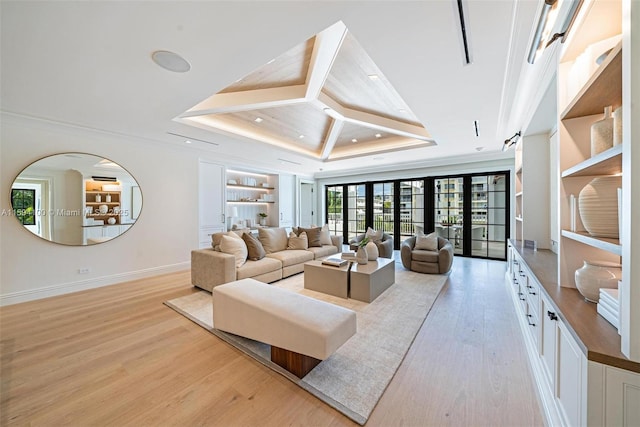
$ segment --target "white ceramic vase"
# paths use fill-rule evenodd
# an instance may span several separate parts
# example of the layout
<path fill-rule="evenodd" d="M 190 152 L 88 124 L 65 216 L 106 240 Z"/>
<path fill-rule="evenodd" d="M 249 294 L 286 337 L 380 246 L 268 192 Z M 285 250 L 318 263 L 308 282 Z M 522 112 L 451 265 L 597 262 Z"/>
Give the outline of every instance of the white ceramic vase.
<path fill-rule="evenodd" d="M 367 251 L 365 247 L 359 247 L 356 253 L 356 259 L 357 263 L 363 265 L 368 263 L 368 256 Z"/>
<path fill-rule="evenodd" d="M 108 223 L 108 224 L 112 225 L 116 224 L 116 219 L 114 217 L 110 217 L 110 219 L 109 217 L 107 221 Z"/>
<path fill-rule="evenodd" d="M 100 214 L 107 214 L 109 209 L 108 205 L 104 205 L 104 204 L 99 206 L 99 210 Z"/>
<path fill-rule="evenodd" d="M 111 201 L 112 199 L 110 194 L 107 194 L 105 198 L 105 202 L 107 203 L 111 203 Z"/>
<path fill-rule="evenodd" d="M 102 201 L 101 196 L 100 194 L 96 194 L 95 197 L 95 202 L 100 203 Z"/>
<path fill-rule="evenodd" d="M 585 259 L 583 266 L 575 272 L 575 279 L 576 285 L 580 293 L 584 296 L 586 300 L 596 303 L 599 301 L 599 293 L 601 288 L 617 288 L 622 275 L 622 265 L 603 261 L 586 261 Z"/>
<path fill-rule="evenodd" d="M 621 106 L 614 110 L 613 115 L 613 144 L 614 146 L 618 145 L 622 143 L 622 106 Z"/>
<path fill-rule="evenodd" d="M 615 238 L 619 238 L 618 211 L 618 201 L 617 188 L 622 186 L 622 176 L 607 176 L 605 177 L 598 177 L 594 179 L 581 190 L 579 194 L 579 209 L 580 217 L 585 228 L 593 237 Z"/>
<path fill-rule="evenodd" d="M 595 122 L 591 126 L 591 155 L 592 157 L 612 147 L 614 139 L 613 134 L 613 119 L 611 116 L 611 106 L 606 106 L 603 119 Z"/>
<path fill-rule="evenodd" d="M 379 251 L 377 246 L 373 241 L 369 241 L 365 247 L 367 255 L 367 260 L 372 261 L 376 260 L 379 256 Z"/>

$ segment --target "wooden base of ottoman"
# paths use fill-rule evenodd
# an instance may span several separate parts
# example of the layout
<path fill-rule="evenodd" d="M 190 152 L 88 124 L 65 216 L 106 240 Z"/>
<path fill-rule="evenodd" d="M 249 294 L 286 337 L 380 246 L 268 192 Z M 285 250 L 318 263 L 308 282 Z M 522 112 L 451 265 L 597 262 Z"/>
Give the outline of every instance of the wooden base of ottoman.
<path fill-rule="evenodd" d="M 297 376 L 298 378 L 302 378 L 321 362 L 321 360 L 305 355 L 276 347 L 272 345 L 271 348 L 271 361 Z"/>

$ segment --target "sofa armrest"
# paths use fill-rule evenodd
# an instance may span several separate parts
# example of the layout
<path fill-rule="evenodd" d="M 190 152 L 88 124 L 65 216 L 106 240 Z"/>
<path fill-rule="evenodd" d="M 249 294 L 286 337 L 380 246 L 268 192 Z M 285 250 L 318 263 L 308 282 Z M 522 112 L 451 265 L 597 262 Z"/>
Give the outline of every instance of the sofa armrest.
<path fill-rule="evenodd" d="M 389 236 L 386 240 L 382 241 L 376 242 L 376 246 L 378 247 L 380 257 L 392 259 L 393 258 L 394 244 L 393 238 Z"/>
<path fill-rule="evenodd" d="M 401 259 L 403 266 L 408 269 L 411 269 L 411 264 L 412 252 L 415 245 L 415 240 L 416 240 L 415 236 L 408 238 L 401 243 L 400 251 Z"/>
<path fill-rule="evenodd" d="M 236 280 L 236 275 L 235 256 L 210 249 L 201 249 L 199 250 L 192 250 L 191 255 L 191 283 L 195 286 L 210 291 L 216 286 Z"/>
<path fill-rule="evenodd" d="M 453 247 L 450 241 L 447 240 L 445 244 L 439 249 L 439 256 L 438 260 L 439 266 L 439 273 L 443 274 L 448 272 L 451 268 L 453 260 Z"/>
<path fill-rule="evenodd" d="M 341 253 L 342 252 L 342 248 L 343 236 L 341 235 L 331 235 L 330 238 L 331 236 L 332 245 L 337 247 L 338 251 L 338 253 Z"/>

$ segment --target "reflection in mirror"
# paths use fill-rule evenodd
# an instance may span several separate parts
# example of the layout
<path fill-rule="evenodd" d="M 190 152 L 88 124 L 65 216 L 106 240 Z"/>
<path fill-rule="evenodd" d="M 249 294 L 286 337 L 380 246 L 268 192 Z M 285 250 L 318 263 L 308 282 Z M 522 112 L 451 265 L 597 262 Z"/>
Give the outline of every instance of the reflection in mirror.
<path fill-rule="evenodd" d="M 107 241 L 127 231 L 135 222 L 142 208 L 142 195 L 137 182 L 127 171 L 113 161 L 97 156 L 81 153 L 64 153 L 43 158 L 33 163 L 23 170 L 13 182 L 11 190 L 11 199 L 14 216 L 26 229 L 44 239 L 57 243 L 68 245 L 89 245 Z"/>

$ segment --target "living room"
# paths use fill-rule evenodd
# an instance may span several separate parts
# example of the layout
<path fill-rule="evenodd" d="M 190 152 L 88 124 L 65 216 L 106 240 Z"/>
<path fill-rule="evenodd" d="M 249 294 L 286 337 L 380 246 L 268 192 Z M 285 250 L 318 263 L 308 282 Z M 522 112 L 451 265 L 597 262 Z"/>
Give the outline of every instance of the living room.
<path fill-rule="evenodd" d="M 555 59 L 560 48 L 553 44 L 533 65 L 525 62 L 543 2 L 465 2 L 473 63 L 465 65 L 457 2 L 239 2 L 112 4 L 1 2 L 2 19 L 2 110 L 1 167 L 3 212 L 11 212 L 10 185 L 29 164 L 55 153 L 88 153 L 114 161 L 131 174 L 142 193 L 142 209 L 130 229 L 118 237 L 90 247 L 62 245 L 46 241 L 28 232 L 9 214 L 1 216 L 0 305 L 15 309 L 25 303 L 36 316 L 24 324 L 24 334 L 37 330 L 39 321 L 59 325 L 57 340 L 73 342 L 68 354 L 63 345 L 48 342 L 56 351 L 35 353 L 37 359 L 57 358 L 47 383 L 32 383 L 45 392 L 32 402 L 13 402 L 12 389 L 25 396 L 32 390 L 29 377 L 45 373 L 10 363 L 48 337 L 36 334 L 29 342 L 2 341 L 3 408 L 22 408 L 2 422 L 83 423 L 166 423 L 168 418 L 154 418 L 155 404 L 135 406 L 117 398 L 101 412 L 78 393 L 110 399 L 98 383 L 120 375 L 130 386 L 147 378 L 156 390 L 141 388 L 130 396 L 143 401 L 161 399 L 181 382 L 195 381 L 219 355 L 224 366 L 192 392 L 212 392 L 209 409 L 201 402 L 193 413 L 187 407 L 201 396 L 175 394 L 167 404 L 177 410 L 172 422 L 192 424 L 255 424 L 262 418 L 272 423 L 329 424 L 351 425 L 350 419 L 221 341 L 211 345 L 212 336 L 161 304 L 167 300 L 192 292 L 189 275 L 191 250 L 200 247 L 200 165 L 203 160 L 234 170 L 293 177 L 293 225 L 301 225 L 299 192 L 303 182 L 313 184 L 315 223 L 327 223 L 326 187 L 343 184 L 509 171 L 509 226 L 513 238 L 517 229 L 515 146 L 502 151 L 505 140 L 520 131 L 525 142 L 547 137 L 557 125 Z M 338 22 L 343 22 L 429 133 L 428 144 L 379 151 L 329 160 L 235 134 L 228 128 L 216 131 L 174 120 L 197 104 Z M 512 302 L 503 287 L 505 262 L 457 256 L 447 286 L 434 305 L 390 387 L 368 421 L 372 424 L 471 424 L 482 423 L 483 414 L 495 424 L 518 422 L 517 411 L 526 413 L 524 424 L 543 424 L 545 415 L 539 404 Z M 481 403 L 499 408 L 491 411 L 472 409 L 478 385 L 488 386 L 476 377 L 458 378 L 453 386 L 440 377 L 431 389 L 421 364 L 451 362 L 445 371 L 451 375 L 474 358 L 473 352 L 454 359 L 465 350 L 465 341 L 477 344 L 471 315 L 484 316 L 511 325 L 483 332 L 484 362 L 511 364 L 506 378 L 483 363 L 483 372 L 499 384 Z M 122 334 L 143 344 L 121 342 L 109 354 L 132 352 L 117 367 L 99 364 L 100 345 L 81 336 L 97 333 L 92 318 L 109 326 L 115 340 L 119 317 L 133 321 Z M 151 61 L 152 52 L 164 49 L 182 54 L 192 66 L 187 73 L 170 73 Z M 440 389 L 449 398 L 430 407 L 440 417 L 424 419 L 421 398 L 410 397 L 407 386 L 428 394 Z M 84 350 L 103 371 L 86 366 L 66 373 L 82 392 L 53 386 L 65 377 L 64 365 L 81 362 Z M 630 215 L 637 211 L 630 167 L 624 167 L 625 202 Z M 637 231 L 627 219 L 623 259 L 633 259 Z M 508 388 L 523 399 L 515 410 L 498 403 Z M 194 366 L 171 369 L 169 361 L 190 357 L 180 346 L 194 353 Z M 637 360 L 638 330 L 633 325 L 628 333 L 632 360 Z M 624 262 L 625 283 L 637 283 L 634 263 Z M 630 151 L 631 136 L 625 136 L 624 157 L 636 166 L 638 156 Z M 167 382 L 144 367 L 159 359 Z M 631 287 L 626 300 L 634 308 L 638 303 L 637 287 Z M 627 28 L 624 41 L 631 44 L 639 36 Z M 442 341 L 449 349 L 436 354 L 429 349 Z M 462 305 L 482 301 L 476 309 L 463 314 Z M 438 31 L 445 31 L 447 43 L 437 47 Z M 3 306 L 3 323 L 16 321 Z M 639 311 L 627 308 L 630 325 Z M 251 208 L 250 219 L 257 221 L 257 208 Z M 109 314 L 105 300 L 117 305 Z M 624 8 L 637 8 L 633 2 L 623 1 Z M 634 137 L 638 126 L 625 125 Z M 495 357 L 501 346 L 512 350 Z M 125 388 L 112 389 L 113 396 L 124 392 Z M 499 289 L 486 289 L 497 280 Z M 80 314 L 76 301 L 86 307 Z M 224 207 L 225 217 L 235 212 Z M 243 404 L 232 405 L 238 395 Z"/>

